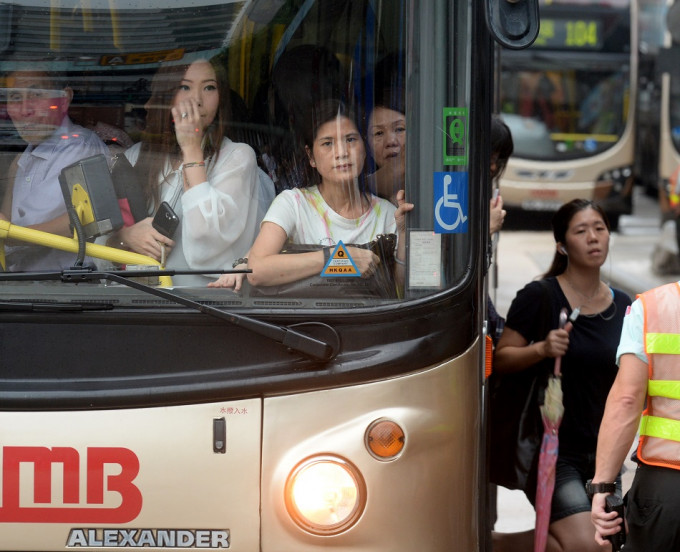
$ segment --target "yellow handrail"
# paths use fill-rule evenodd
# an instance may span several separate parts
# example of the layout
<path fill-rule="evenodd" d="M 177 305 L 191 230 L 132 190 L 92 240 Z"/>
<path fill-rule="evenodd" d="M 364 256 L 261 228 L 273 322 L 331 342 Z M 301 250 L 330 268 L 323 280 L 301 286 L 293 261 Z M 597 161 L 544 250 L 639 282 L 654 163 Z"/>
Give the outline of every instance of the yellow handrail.
<path fill-rule="evenodd" d="M 53 234 L 12 224 L 5 220 L 0 220 L 0 240 L 11 239 L 71 252 L 77 253 L 79 249 L 77 239 Z M 156 266 L 160 268 L 160 263 L 151 257 L 124 250 L 87 242 L 85 252 L 86 256 L 107 260 L 119 264 Z M 160 287 L 172 287 L 172 281 L 169 276 L 159 276 Z M 0 262 L 5 269 L 4 242 L 0 248 Z"/>

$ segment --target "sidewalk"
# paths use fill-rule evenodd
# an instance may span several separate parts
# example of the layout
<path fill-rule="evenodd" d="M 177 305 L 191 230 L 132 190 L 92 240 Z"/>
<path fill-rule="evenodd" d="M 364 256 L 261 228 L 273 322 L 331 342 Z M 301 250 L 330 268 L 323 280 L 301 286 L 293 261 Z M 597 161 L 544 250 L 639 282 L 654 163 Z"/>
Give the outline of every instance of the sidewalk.
<path fill-rule="evenodd" d="M 660 238 L 660 219 L 655 200 L 641 195 L 636 202 L 636 213 L 634 217 L 622 216 L 619 231 L 612 234 L 609 257 L 602 269 L 602 278 L 612 286 L 624 291 L 634 298 L 636 294 L 659 285 L 680 279 L 680 275 L 659 276 L 653 273 L 651 259 L 653 251 Z M 498 268 L 498 286 L 489 290 L 499 312 L 505 316 L 512 300 L 519 289 L 546 271 L 552 260 L 555 248 L 552 232 L 507 231 L 503 230 L 500 236 L 496 253 Z M 504 488 L 498 488 L 498 520 L 494 529 L 501 532 L 525 531 L 534 527 L 535 513 L 531 505 L 521 491 L 511 491 Z M 629 488 L 634 474 L 635 464 L 629 461 L 624 464 L 623 484 L 624 492 Z"/>

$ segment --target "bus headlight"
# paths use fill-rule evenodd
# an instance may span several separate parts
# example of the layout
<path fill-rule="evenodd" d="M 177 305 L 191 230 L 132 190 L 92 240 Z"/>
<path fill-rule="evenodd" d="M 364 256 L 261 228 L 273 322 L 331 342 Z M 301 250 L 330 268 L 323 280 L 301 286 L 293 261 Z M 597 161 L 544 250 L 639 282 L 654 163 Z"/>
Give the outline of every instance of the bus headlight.
<path fill-rule="evenodd" d="M 365 484 L 357 468 L 343 458 L 330 455 L 310 457 L 300 463 L 291 473 L 286 483 L 285 492 L 285 502 L 289 515 L 300 527 L 314 534 L 323 535 L 337 534 L 351 527 L 360 517 L 364 509 L 366 501 L 366 491 Z"/>

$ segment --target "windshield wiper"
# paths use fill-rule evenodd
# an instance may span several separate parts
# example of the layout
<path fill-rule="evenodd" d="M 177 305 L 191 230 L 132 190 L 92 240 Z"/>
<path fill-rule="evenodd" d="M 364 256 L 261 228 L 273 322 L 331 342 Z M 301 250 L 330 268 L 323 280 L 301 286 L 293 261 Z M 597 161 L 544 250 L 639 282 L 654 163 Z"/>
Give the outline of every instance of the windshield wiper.
<path fill-rule="evenodd" d="M 91 311 L 112 310 L 114 305 L 108 302 L 88 303 L 72 302 L 74 303 L 55 302 L 51 303 L 45 302 L 22 302 L 0 301 L 0 311 L 5 312 L 78 312 Z"/>
<path fill-rule="evenodd" d="M 36 272 L 0 273 L 0 281 L 61 281 L 65 283 L 84 283 L 102 280 L 118 283 L 143 292 L 199 311 L 205 314 L 247 329 L 280 343 L 286 347 L 316 359 L 326 361 L 331 359 L 338 352 L 331 344 L 290 328 L 269 323 L 238 314 L 223 311 L 176 294 L 164 289 L 150 286 L 128 278 L 206 274 L 206 271 L 190 270 L 143 270 L 121 271 L 97 271 L 84 268 L 74 268 L 56 272 Z M 49 305 L 37 303 L 24 303 L 37 308 Z M 215 271 L 221 273 L 241 273 L 246 271 L 236 270 L 234 271 Z M 87 306 L 75 304 L 76 307 L 81 306 L 85 311 Z"/>

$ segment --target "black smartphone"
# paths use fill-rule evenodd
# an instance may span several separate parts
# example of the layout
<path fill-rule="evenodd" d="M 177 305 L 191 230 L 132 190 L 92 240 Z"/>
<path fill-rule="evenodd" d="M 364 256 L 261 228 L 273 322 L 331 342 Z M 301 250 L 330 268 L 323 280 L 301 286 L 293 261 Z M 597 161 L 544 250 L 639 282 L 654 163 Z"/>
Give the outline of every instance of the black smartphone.
<path fill-rule="evenodd" d="M 624 505 L 621 497 L 611 494 L 606 497 L 605 510 L 607 512 L 615 511 L 624 520 Z M 612 544 L 612 551 L 618 551 L 622 549 L 626 541 L 625 522 L 621 526 L 621 531 L 613 535 L 608 536 L 607 538 Z"/>
<path fill-rule="evenodd" d="M 172 238 L 179 224 L 179 218 L 171 207 L 167 202 L 162 202 L 152 221 L 153 228 L 166 237 L 173 239 Z"/>

